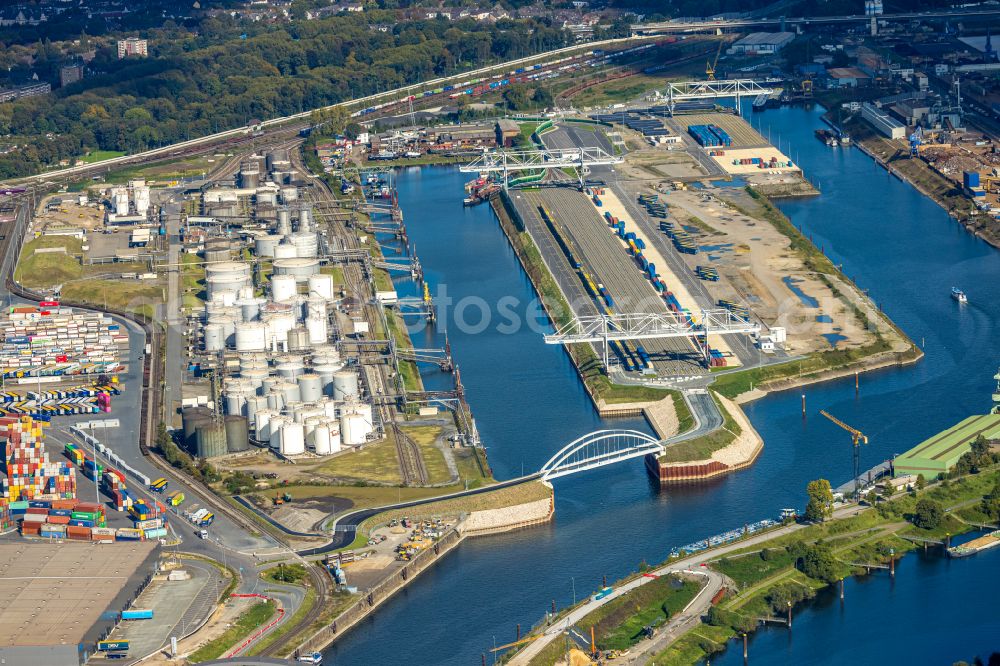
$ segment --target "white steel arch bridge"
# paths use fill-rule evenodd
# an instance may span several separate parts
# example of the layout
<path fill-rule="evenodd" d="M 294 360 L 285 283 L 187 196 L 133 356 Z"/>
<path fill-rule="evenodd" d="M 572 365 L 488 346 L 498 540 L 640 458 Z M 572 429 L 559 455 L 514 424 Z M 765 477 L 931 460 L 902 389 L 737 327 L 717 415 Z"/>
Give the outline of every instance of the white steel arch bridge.
<path fill-rule="evenodd" d="M 591 432 L 567 444 L 542 466 L 538 474 L 542 480 L 548 480 L 650 454 L 661 455 L 664 451 L 664 445 L 662 441 L 648 434 L 635 430 L 615 429 Z"/>

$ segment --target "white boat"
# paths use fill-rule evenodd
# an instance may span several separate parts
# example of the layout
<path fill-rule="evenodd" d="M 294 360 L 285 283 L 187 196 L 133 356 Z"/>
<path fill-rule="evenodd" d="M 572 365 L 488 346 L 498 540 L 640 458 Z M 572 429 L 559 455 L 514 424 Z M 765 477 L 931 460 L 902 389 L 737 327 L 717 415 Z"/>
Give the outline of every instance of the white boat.
<path fill-rule="evenodd" d="M 954 299 L 960 303 L 967 303 L 967 297 L 965 293 L 960 289 L 956 287 L 952 287 L 951 294 Z"/>
<path fill-rule="evenodd" d="M 314 652 L 309 654 L 299 656 L 297 662 L 304 664 L 310 664 L 316 666 L 322 666 L 322 654 L 319 652 Z"/>

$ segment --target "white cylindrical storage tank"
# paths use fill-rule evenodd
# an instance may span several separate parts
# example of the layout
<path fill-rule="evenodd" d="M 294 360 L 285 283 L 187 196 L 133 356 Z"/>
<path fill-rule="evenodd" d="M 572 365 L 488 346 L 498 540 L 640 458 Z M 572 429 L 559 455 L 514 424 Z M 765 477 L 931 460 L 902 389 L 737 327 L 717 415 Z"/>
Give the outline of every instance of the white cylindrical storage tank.
<path fill-rule="evenodd" d="M 274 259 L 285 259 L 298 257 L 298 250 L 296 246 L 288 242 L 284 242 L 276 246 L 274 253 Z"/>
<path fill-rule="evenodd" d="M 247 397 L 240 387 L 229 391 L 225 394 L 226 414 L 233 415 L 246 416 L 246 401 Z"/>
<path fill-rule="evenodd" d="M 269 316 L 265 320 L 265 324 L 267 328 L 267 332 L 268 348 L 274 351 L 287 350 L 288 332 L 293 329 L 295 325 L 295 317 L 291 314 L 274 314 Z"/>
<path fill-rule="evenodd" d="M 321 377 L 317 374 L 309 373 L 298 375 L 297 380 L 300 389 L 301 399 L 305 402 L 317 402 L 323 397 Z"/>
<path fill-rule="evenodd" d="M 236 276 L 245 278 L 247 281 L 251 276 L 251 267 L 247 262 L 227 261 L 222 262 L 205 264 L 206 279 L 216 276 Z"/>
<path fill-rule="evenodd" d="M 274 390 L 280 384 L 282 380 L 278 378 L 273 376 L 269 376 L 262 381 L 261 394 L 266 395 Z"/>
<path fill-rule="evenodd" d="M 340 420 L 340 428 L 342 443 L 347 446 L 357 446 L 362 444 L 367 440 L 367 436 L 372 432 L 371 424 L 367 422 L 363 416 L 358 414 L 344 414 Z"/>
<path fill-rule="evenodd" d="M 314 441 L 313 437 L 316 427 L 322 423 L 323 421 L 322 417 L 316 416 L 309 416 L 302 419 L 304 430 L 305 440 L 308 445 L 314 445 Z"/>
<path fill-rule="evenodd" d="M 311 204 L 304 202 L 300 204 L 299 217 L 298 215 L 299 223 L 299 231 L 308 231 L 311 229 L 312 221 L 312 209 Z"/>
<path fill-rule="evenodd" d="M 304 364 L 300 361 L 288 360 L 290 361 L 283 361 L 277 364 L 276 369 L 279 376 L 287 381 L 294 380 L 304 373 Z"/>
<path fill-rule="evenodd" d="M 223 315 L 212 315 L 208 320 L 208 325 L 212 325 L 221 327 L 223 336 L 224 345 L 230 345 L 234 343 L 234 339 L 236 324 L 235 319 L 228 315 Z"/>
<path fill-rule="evenodd" d="M 270 433 L 269 426 L 271 419 L 277 414 L 272 410 L 268 408 L 257 410 L 254 421 L 256 435 L 256 439 L 261 442 L 269 442 Z"/>
<path fill-rule="evenodd" d="M 267 350 L 267 329 L 264 323 L 258 322 L 244 322 L 235 327 L 235 347 L 238 352 L 261 352 Z"/>
<path fill-rule="evenodd" d="M 267 401 L 265 397 L 255 395 L 247 396 L 246 403 L 246 414 L 247 418 L 250 423 L 255 423 L 257 413 L 263 410 L 267 410 Z"/>
<path fill-rule="evenodd" d="M 206 292 L 209 299 L 216 301 L 223 300 L 223 294 L 227 293 L 231 293 L 229 305 L 234 301 L 238 292 L 241 288 L 249 283 L 249 277 L 240 275 L 230 274 L 209 275 L 206 279 Z"/>
<path fill-rule="evenodd" d="M 289 234 L 291 230 L 291 212 L 289 208 L 282 206 L 277 211 L 278 215 L 277 217 L 279 232 L 285 235 Z"/>
<path fill-rule="evenodd" d="M 253 321 L 259 317 L 262 299 L 253 297 L 249 298 L 242 298 L 236 301 L 235 305 L 240 308 L 242 320 L 246 322 Z"/>
<path fill-rule="evenodd" d="M 269 370 L 266 368 L 249 368 L 245 370 L 241 369 L 240 376 L 245 379 L 248 385 L 252 387 L 256 392 L 260 392 L 262 388 L 264 379 L 269 376 Z"/>
<path fill-rule="evenodd" d="M 277 201 L 277 193 L 273 190 L 258 190 L 256 194 L 256 202 L 259 204 L 276 205 Z"/>
<path fill-rule="evenodd" d="M 336 421 L 338 417 L 338 411 L 339 407 L 337 402 L 332 400 L 327 400 L 322 403 L 326 417 L 331 420 Z"/>
<path fill-rule="evenodd" d="M 324 395 L 332 396 L 333 388 L 333 377 L 335 373 L 341 369 L 341 366 L 330 364 L 323 364 L 319 365 L 314 365 L 312 369 L 320 379 L 321 383 L 321 389 Z"/>
<path fill-rule="evenodd" d="M 277 388 L 281 393 L 284 400 L 285 404 L 293 403 L 301 401 L 301 394 L 298 385 L 293 382 L 282 382 Z"/>
<path fill-rule="evenodd" d="M 276 234 L 267 234 L 256 237 L 254 243 L 254 252 L 257 257 L 262 258 L 273 258 L 277 247 L 283 237 Z"/>
<path fill-rule="evenodd" d="M 285 402 L 283 394 L 278 389 L 272 389 L 265 394 L 267 399 L 268 409 L 274 410 L 279 412 L 284 408 Z"/>
<path fill-rule="evenodd" d="M 307 350 L 309 346 L 309 334 L 305 327 L 297 326 L 290 330 L 287 335 L 287 345 L 290 352 Z"/>
<path fill-rule="evenodd" d="M 302 423 L 286 423 L 281 428 L 280 449 L 281 455 L 300 455 L 305 453 L 304 429 Z"/>
<path fill-rule="evenodd" d="M 330 454 L 336 453 L 342 450 L 342 440 L 339 423 L 337 420 L 333 420 L 328 423 L 330 434 Z"/>
<path fill-rule="evenodd" d="M 204 329 L 204 348 L 206 352 L 219 352 L 224 348 L 225 338 L 223 326 L 220 324 L 207 324 Z"/>
<path fill-rule="evenodd" d="M 313 275 L 319 272 L 319 260 L 315 258 L 296 257 L 294 258 L 287 258 L 275 259 L 273 263 L 273 268 L 275 276 L 294 276 L 298 282 L 307 282 L 309 276 Z"/>
<path fill-rule="evenodd" d="M 328 313 L 326 299 L 310 295 L 306 303 L 306 316 L 312 316 L 326 318 Z"/>
<path fill-rule="evenodd" d="M 268 360 L 265 354 L 258 352 L 244 352 L 239 354 L 239 363 L 241 373 L 247 370 L 253 369 L 268 368 Z"/>
<path fill-rule="evenodd" d="M 282 187 L 280 191 L 281 195 L 282 202 L 286 204 L 298 199 L 298 191 L 296 187 Z"/>
<path fill-rule="evenodd" d="M 272 300 L 279 302 L 286 301 L 297 295 L 297 282 L 294 275 L 282 274 L 276 274 L 271 276 L 271 288 Z"/>
<path fill-rule="evenodd" d="M 319 273 L 308 277 L 308 291 L 310 296 L 316 296 L 328 300 L 333 298 L 333 275 Z"/>
<path fill-rule="evenodd" d="M 319 344 L 328 340 L 328 326 L 326 317 L 309 317 L 306 321 L 306 327 L 309 344 Z"/>
<path fill-rule="evenodd" d="M 348 368 L 335 373 L 333 379 L 333 398 L 336 400 L 344 400 L 350 397 L 357 396 L 359 393 L 357 372 Z"/>
<path fill-rule="evenodd" d="M 303 258 L 310 257 L 316 257 L 318 253 L 318 237 L 315 231 L 300 231 L 289 235 L 289 241 L 296 247 L 297 257 Z"/>
<path fill-rule="evenodd" d="M 269 437 L 268 439 L 270 448 L 277 450 L 280 450 L 281 446 L 281 439 L 282 429 L 287 423 L 289 420 L 282 416 L 278 415 L 270 419 L 268 431 Z"/>
<path fill-rule="evenodd" d="M 331 447 L 331 439 L 329 426 L 324 423 L 320 423 L 314 429 L 312 433 L 312 438 L 314 450 L 317 455 L 329 455 L 334 452 Z"/>

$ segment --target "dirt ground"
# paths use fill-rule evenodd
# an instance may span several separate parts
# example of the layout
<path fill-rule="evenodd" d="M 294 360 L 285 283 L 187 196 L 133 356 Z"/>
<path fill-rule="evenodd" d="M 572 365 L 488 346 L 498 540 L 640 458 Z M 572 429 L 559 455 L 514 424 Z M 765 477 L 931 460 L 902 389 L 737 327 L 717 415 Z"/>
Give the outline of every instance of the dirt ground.
<path fill-rule="evenodd" d="M 722 192 L 748 207 L 753 201 L 738 188 L 674 191 L 665 198 L 672 215 L 691 224 L 695 218 L 702 223 L 695 228 L 702 234 L 698 244 L 713 248 L 685 259 L 692 265 L 712 265 L 719 271 L 720 281 L 704 283 L 715 300 L 728 299 L 746 303 L 768 326 L 785 326 L 788 335 L 787 350 L 795 354 L 826 350 L 834 346 L 841 348 L 860 347 L 873 341 L 873 334 L 861 328 L 846 304 L 839 298 L 789 250 L 790 240 L 775 229 L 770 223 L 745 216 L 723 202 L 716 194 Z"/>
<path fill-rule="evenodd" d="M 192 636 L 178 642 L 178 654 L 183 655 L 190 654 L 206 643 L 222 635 L 256 600 L 231 597 L 223 605 L 218 606 L 206 624 Z M 164 666 L 178 663 L 178 660 L 170 658 L 167 650 L 163 650 L 146 659 L 143 663 Z"/>
<path fill-rule="evenodd" d="M 103 209 L 98 205 L 91 204 L 84 206 L 79 205 L 76 200 L 77 195 L 70 193 L 46 197 L 38 207 L 38 213 L 34 219 L 34 226 L 36 231 L 44 231 L 51 228 L 66 227 L 78 228 L 88 232 L 103 227 Z M 48 208 L 47 205 L 56 199 L 62 199 L 61 203 L 54 204 Z"/>
<path fill-rule="evenodd" d="M 633 180 L 692 179 L 707 177 L 707 173 L 701 165 L 685 151 L 679 147 L 670 150 L 667 146 L 650 146 L 646 146 L 630 152 L 627 161 L 616 166 L 616 170 L 625 178 Z"/>

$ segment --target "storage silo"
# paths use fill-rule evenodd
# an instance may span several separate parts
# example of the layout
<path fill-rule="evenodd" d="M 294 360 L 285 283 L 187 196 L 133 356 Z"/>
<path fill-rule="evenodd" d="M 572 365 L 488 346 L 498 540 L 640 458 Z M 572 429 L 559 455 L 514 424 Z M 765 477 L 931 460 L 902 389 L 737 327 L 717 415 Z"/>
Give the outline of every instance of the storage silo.
<path fill-rule="evenodd" d="M 294 275 L 274 274 L 271 278 L 271 286 L 272 300 L 278 302 L 286 301 L 291 299 L 297 295 L 297 282 Z"/>
<path fill-rule="evenodd" d="M 372 432 L 372 428 L 360 414 L 346 413 L 340 417 L 340 432 L 343 445 L 350 446 L 359 446 L 367 441 L 367 436 Z"/>
<path fill-rule="evenodd" d="M 325 422 L 317 425 L 312 432 L 312 440 L 314 451 L 317 455 L 330 455 L 332 452 L 329 427 Z"/>
<path fill-rule="evenodd" d="M 315 256 L 308 258 L 299 256 L 299 257 L 275 259 L 273 263 L 274 276 L 294 276 L 297 282 L 307 282 L 309 277 L 319 272 L 319 261 Z"/>
<path fill-rule="evenodd" d="M 254 422 L 255 438 L 258 442 L 261 442 L 268 446 L 269 442 L 269 427 L 270 421 L 277 413 L 269 408 L 263 409 L 257 411 Z"/>
<path fill-rule="evenodd" d="M 354 370 L 348 369 L 344 369 L 335 373 L 333 377 L 333 398 L 336 400 L 345 400 L 351 397 L 355 397 L 359 395 L 358 376 Z"/>
<path fill-rule="evenodd" d="M 315 231 L 299 231 L 290 235 L 288 239 L 296 249 L 296 256 L 302 258 L 312 258 L 318 256 L 318 237 Z"/>
<path fill-rule="evenodd" d="M 287 348 L 288 333 L 295 327 L 295 316 L 289 312 L 287 313 L 274 313 L 264 316 L 264 323 L 267 328 L 268 347 L 273 351 L 288 349 Z"/>
<path fill-rule="evenodd" d="M 333 279 L 332 275 L 318 273 L 308 277 L 308 294 L 311 296 L 316 296 L 323 299 L 329 300 L 333 298 Z"/>
<path fill-rule="evenodd" d="M 235 302 L 239 289 L 249 283 L 249 277 L 234 275 L 211 275 L 206 278 L 206 292 L 209 300 L 216 301 L 222 301 L 228 306 Z"/>
<path fill-rule="evenodd" d="M 299 231 L 311 231 L 312 227 L 312 206 L 307 202 L 300 203 L 299 216 Z"/>
<path fill-rule="evenodd" d="M 281 440 L 282 430 L 289 420 L 283 416 L 277 415 L 270 419 L 268 431 L 269 437 L 269 448 L 276 450 L 281 450 Z"/>
<path fill-rule="evenodd" d="M 334 418 L 327 423 L 330 434 L 330 454 L 336 453 L 342 450 L 342 437 L 341 435 L 339 421 Z"/>
<path fill-rule="evenodd" d="M 298 377 L 304 373 L 304 365 L 301 361 L 293 360 L 287 360 L 278 363 L 276 367 L 278 376 L 289 381 L 293 381 Z"/>
<path fill-rule="evenodd" d="M 260 411 L 267 410 L 267 402 L 266 397 L 257 395 L 247 396 L 246 409 L 246 415 L 249 423 L 253 425 L 256 421 L 256 414 Z"/>
<path fill-rule="evenodd" d="M 329 339 L 327 317 L 322 317 L 310 316 L 306 321 L 306 328 L 308 336 L 308 340 L 310 344 L 317 344 L 325 342 Z"/>
<path fill-rule="evenodd" d="M 272 234 L 257 236 L 254 241 L 254 253 L 257 257 L 264 258 L 270 258 L 274 257 L 275 249 L 282 239 L 282 235 Z"/>
<path fill-rule="evenodd" d="M 244 278 L 249 281 L 252 271 L 251 267 L 247 262 L 227 261 L 223 261 L 215 264 L 209 264 L 205 266 L 206 278 L 217 276 L 238 276 Z M 229 242 L 225 244 L 228 253 Z"/>
<path fill-rule="evenodd" d="M 220 324 L 209 324 L 204 327 L 204 351 L 211 353 L 221 351 L 224 347 L 225 339 L 223 326 Z"/>
<path fill-rule="evenodd" d="M 234 337 L 235 339 L 235 347 L 238 352 L 261 352 L 267 350 L 267 329 L 265 324 L 261 322 L 243 322 L 235 327 Z"/>
<path fill-rule="evenodd" d="M 283 206 L 278 209 L 277 230 L 278 235 L 287 236 L 291 234 L 291 211 L 287 206 Z"/>
<path fill-rule="evenodd" d="M 285 403 L 283 395 L 277 388 L 273 388 L 265 393 L 268 403 L 268 409 L 279 411 L 283 409 Z"/>
<path fill-rule="evenodd" d="M 280 392 L 286 405 L 301 401 L 301 394 L 297 383 L 289 381 L 285 381 L 276 386 L 276 390 Z"/>
<path fill-rule="evenodd" d="M 284 424 L 281 429 L 281 436 L 279 446 L 282 455 L 300 455 L 305 453 L 304 428 L 302 424 L 293 422 Z"/>
<path fill-rule="evenodd" d="M 196 428 L 196 444 L 197 456 L 203 458 L 212 458 L 221 456 L 226 454 L 228 450 L 227 448 L 226 429 L 224 424 L 221 420 L 215 419 L 210 419 L 209 421 L 199 424 Z"/>
<path fill-rule="evenodd" d="M 250 322 L 256 320 L 259 316 L 263 299 L 253 297 L 249 298 L 242 298 L 236 301 L 235 305 L 239 307 L 241 312 L 241 317 L 244 322 Z"/>
<path fill-rule="evenodd" d="M 240 386 L 232 389 L 227 389 L 225 396 L 226 413 L 230 415 L 242 416 L 246 414 L 246 402 L 247 396 Z"/>
<path fill-rule="evenodd" d="M 289 331 L 287 335 L 288 351 L 300 351 L 308 349 L 310 338 L 309 334 L 305 327 L 297 326 Z"/>
<path fill-rule="evenodd" d="M 234 344 L 234 339 L 236 324 L 235 320 L 231 315 L 218 314 L 210 316 L 206 325 L 213 325 L 222 327 L 224 345 L 230 345 Z"/>
<path fill-rule="evenodd" d="M 305 402 L 314 402 L 318 401 L 323 397 L 322 380 L 318 374 L 308 373 L 298 375 L 297 380 L 300 390 L 301 399 Z"/>
<path fill-rule="evenodd" d="M 245 451 L 250 449 L 248 427 L 248 419 L 243 417 L 229 416 L 225 418 L 224 426 L 226 437 L 227 452 L 234 453 Z"/>
<path fill-rule="evenodd" d="M 212 411 L 206 407 L 193 407 L 182 410 L 183 446 L 187 451 L 193 453 L 197 451 L 196 432 L 197 426 L 203 423 L 210 421 L 213 417 Z"/>
<path fill-rule="evenodd" d="M 296 258 L 298 255 L 298 248 L 286 239 L 275 247 L 274 254 L 275 259 L 287 259 Z"/>

